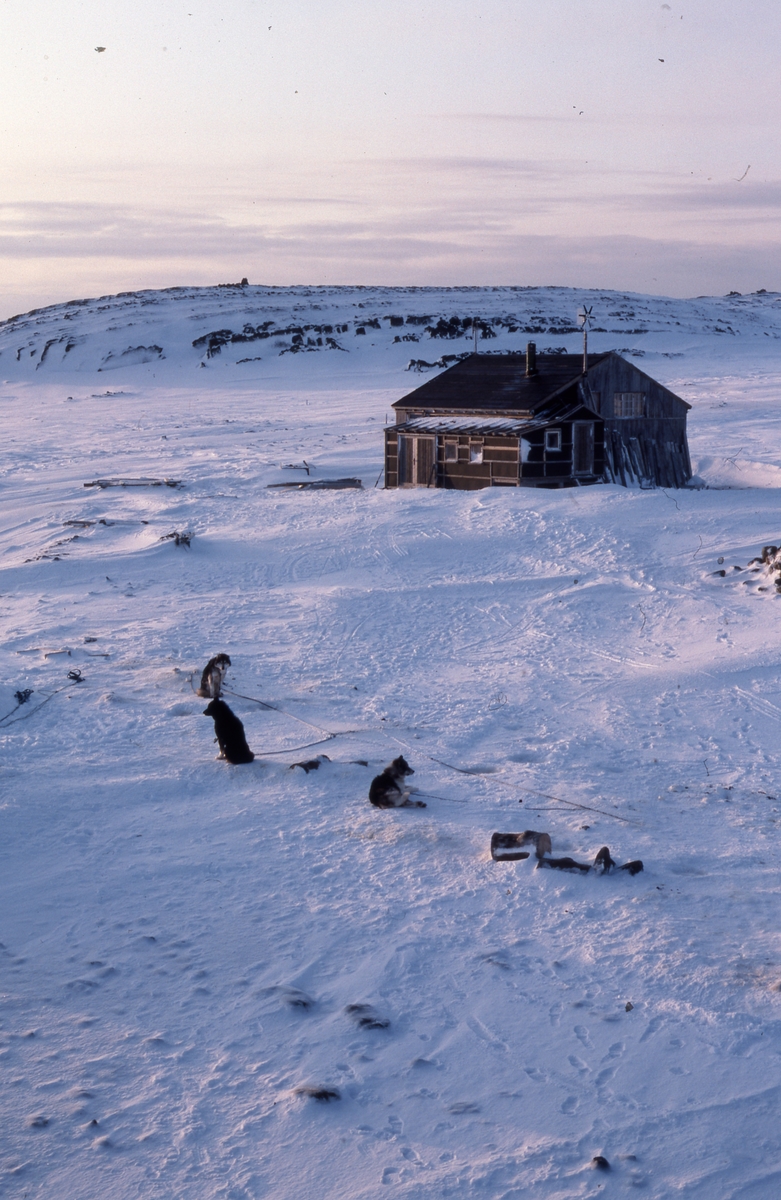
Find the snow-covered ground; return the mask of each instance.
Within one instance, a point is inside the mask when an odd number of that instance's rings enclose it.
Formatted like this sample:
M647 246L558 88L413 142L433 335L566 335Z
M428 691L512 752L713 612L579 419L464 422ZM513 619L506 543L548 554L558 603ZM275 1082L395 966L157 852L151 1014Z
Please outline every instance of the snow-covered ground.
M767 572L745 569L765 543L781 544L781 296L680 301L559 289L370 290L245 288L146 293L50 309L0 325L1 681L0 1061L3 1081L0 1195L36 1198L440 1198L672 1196L766 1200L781 1193L781 889L778 869L781 598ZM582 301L594 304L593 350L615 345L689 401L693 469L710 487L668 493L603 486L557 492L500 489L471 493L376 489L389 404L422 380L406 363L470 350L472 314L493 333L480 350L579 345L573 315ZM555 851L590 860L605 843L619 862L642 857L643 874L580 877L489 858L492 831L549 830ZM193 689L207 658L230 653L229 696L258 758L242 768L216 760L212 725ZM376 811L366 801L370 777L399 752L411 761L426 810ZM285 465L307 460L314 479L358 475L364 491L289 492L265 485L307 477ZM178 479L182 487L84 488L99 477ZM347 1006L367 1004L388 1027L362 1028ZM431 337L432 328L458 314L458 337ZM330 759L308 774L289 765L321 752ZM308 1086L339 1092L330 1103L301 1094ZM222 330L252 339L212 344L206 336ZM189 550L166 535L194 533Z

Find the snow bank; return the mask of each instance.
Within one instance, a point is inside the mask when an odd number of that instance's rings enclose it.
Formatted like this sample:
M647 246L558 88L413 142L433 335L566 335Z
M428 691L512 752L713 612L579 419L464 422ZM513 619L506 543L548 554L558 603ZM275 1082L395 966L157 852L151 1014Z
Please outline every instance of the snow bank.
M691 453L709 488L665 493L598 487L569 491L387 492L377 487L386 410L410 386L409 349L382 315L428 315L514 310L503 293L350 292L382 326L351 338L350 352L276 353L250 366L190 345L209 329L236 328L252 289L234 297L148 294L127 298L124 314L144 328L116 331L118 300L76 307L82 368L42 350L64 313L34 314L23 336L41 350L15 361L20 326L2 327L2 568L2 934L3 1188L14 1196L376 1197L584 1197L641 1187L648 1197L770 1197L778 1191L777 1076L781 1040L778 743L781 701L776 654L781 596L746 565L765 543L781 544L781 447L775 401L781 372L772 336L775 298L746 298L760 332L724 336L694 320L726 323L726 301L642 301L671 318L651 370L691 402ZM492 831L549 830L555 852L590 858L605 844L619 862L642 857L643 874L577 877L489 858ZM216 759L212 725L192 689L207 658L224 649L233 659L227 699L243 722L256 762L234 769ZM370 777L400 752L412 763L427 809L377 812L366 801ZM294 305L333 304L321 324L346 323L341 293L277 294L278 322L305 321ZM294 478L362 477L363 491L291 493L265 484ZM159 345L164 358L99 374L105 355L135 345ZM112 477L182 480L183 487L84 488L86 481ZM517 306L555 301L563 320L586 293L516 293ZM290 765L320 753L329 758L309 774ZM729 460L753 482L737 486L720 465ZM365 1004L380 1027L359 1024ZM167 535L191 530L190 548Z

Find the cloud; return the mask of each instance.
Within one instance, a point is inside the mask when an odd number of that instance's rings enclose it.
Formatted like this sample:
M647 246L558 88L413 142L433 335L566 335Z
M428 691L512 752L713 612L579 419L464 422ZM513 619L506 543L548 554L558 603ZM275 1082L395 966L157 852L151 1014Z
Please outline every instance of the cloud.
M429 119L437 120L463 122L463 121L523 124L540 123L568 123L583 120L580 116L580 110L574 110L570 114L561 115L503 113L482 113L478 112L464 113L430 114Z
M109 204L59 203L32 202L0 205L0 258L67 258L116 256L125 258L176 257L192 253L194 244L206 244L214 253L226 248L232 234L223 218L184 211L147 209Z
M336 177L331 195L273 196L273 186L252 202L246 181L232 190L227 201L218 195L178 206L38 201L0 205L0 254L6 311L20 311L58 300L151 286L217 282L246 275L255 281L280 284L491 285L498 284L608 287L680 296L775 286L781 273L781 250L767 228L767 213L778 201L781 185L754 185L753 197L742 183L632 193L607 190L583 197L533 160L468 160L431 160L431 178L422 180L419 160L387 160L366 170L362 192L349 194ZM722 237L718 230L735 222L734 237Z
M711 216L716 212L769 210L777 221L781 205L781 182L767 182L755 183L734 181L709 184L685 185L665 191L650 191L634 195L614 198L616 203L640 209L653 208Z

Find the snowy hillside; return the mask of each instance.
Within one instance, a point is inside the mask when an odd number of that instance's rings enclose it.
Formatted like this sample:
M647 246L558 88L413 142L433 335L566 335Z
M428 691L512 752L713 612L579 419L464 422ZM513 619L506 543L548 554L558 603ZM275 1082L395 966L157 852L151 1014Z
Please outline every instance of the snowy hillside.
M177 288L74 301L25 314L0 323L0 370L9 377L45 380L72 371L112 372L139 365L155 364L155 378L171 382L189 367L232 367L232 378L245 379L287 355L320 353L334 358L346 353L358 360L337 369L359 371L368 354L391 370L409 362L433 364L471 350L476 324L480 351L518 350L532 337L542 352L558 349L577 350L582 342L576 322L577 307L584 302L593 305L595 321L591 340L592 350L614 349L637 355L671 352L667 344L674 338L676 353L708 344L720 356L733 354L747 342L753 354L765 352L761 340L781 338L781 294L761 293L684 301L638 295L559 288L270 288L255 286Z
M781 597L771 568L750 561L781 540L781 296L761 295L682 301L560 289L269 289L250 287L141 293L58 306L0 324L0 499L0 773L0 1060L3 1070L0 1193L35 1198L217 1197L331 1200L626 1196L767 1200L780 1190L781 896L778 881ZM689 401L691 459L706 487L666 493L601 486L559 492L382 490L382 428L391 403L420 382L407 363L469 351L476 319L483 349L579 347L573 316L581 302L595 305L590 347L644 355L643 367ZM576 875L490 859L492 831L548 830L554 852L590 862L604 844L618 862L642 858L642 874ZM213 725L193 691L208 657L223 650L232 656L227 699L242 720L256 761L236 768L216 759ZM378 812L366 801L371 776L403 752L427 808ZM363 490L304 492L267 484L358 476ZM168 480L173 486L84 487L118 479ZM290 766L326 754L317 771Z

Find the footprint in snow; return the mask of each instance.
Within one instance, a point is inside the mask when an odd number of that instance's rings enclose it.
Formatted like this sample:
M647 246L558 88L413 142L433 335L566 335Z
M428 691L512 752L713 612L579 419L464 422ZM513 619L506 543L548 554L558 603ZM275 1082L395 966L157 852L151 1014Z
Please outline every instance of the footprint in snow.
M654 1035L661 1025L663 1020L659 1017L654 1017L649 1021L645 1030L638 1041L644 1042Z
M589 1032L585 1026L577 1025L574 1029L575 1036L579 1039L584 1046L589 1049L593 1049L593 1045L590 1039Z

